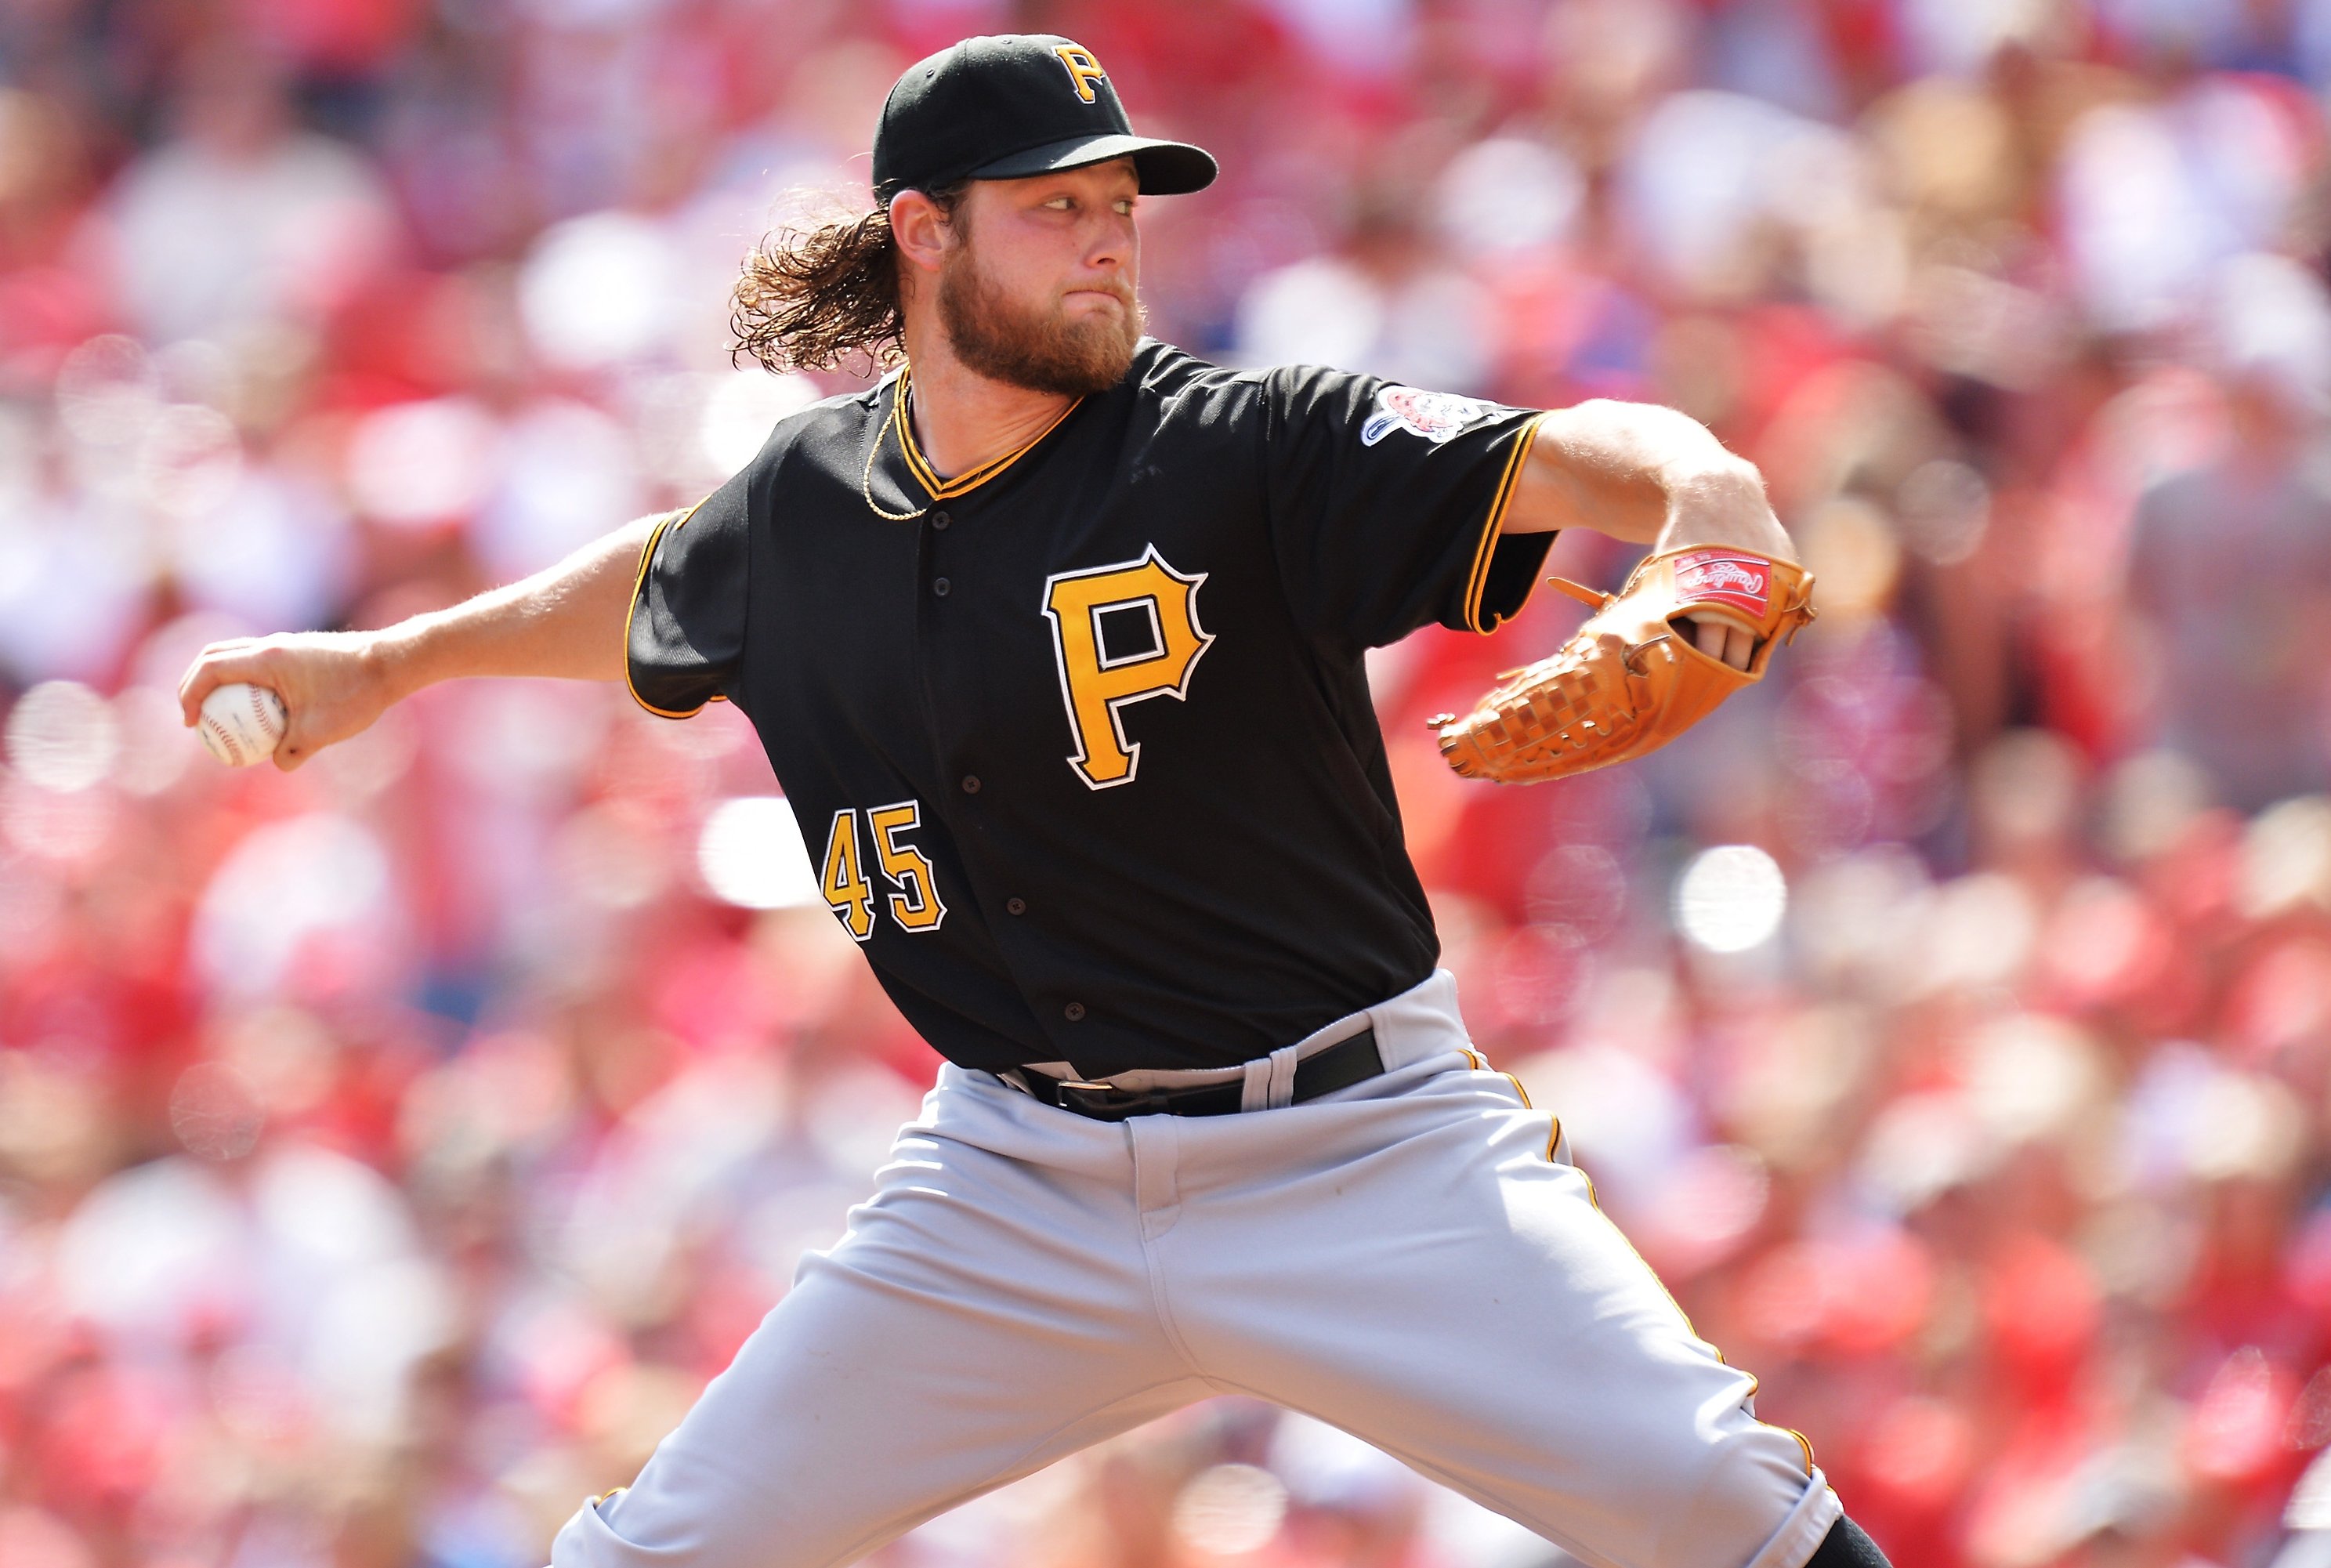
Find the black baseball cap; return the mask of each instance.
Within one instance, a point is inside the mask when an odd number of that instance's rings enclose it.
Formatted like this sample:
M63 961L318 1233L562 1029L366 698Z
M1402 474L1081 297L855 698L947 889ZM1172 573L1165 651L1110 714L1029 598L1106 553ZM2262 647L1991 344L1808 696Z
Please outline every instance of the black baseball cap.
M886 202L902 188L937 188L963 179L1015 179L1131 156L1144 195L1185 194L1211 185L1218 171L1213 157L1193 145L1136 136L1113 85L1091 53L1068 38L1048 34L1008 34L972 37L918 62L903 74L888 96L874 138L871 174L875 197Z

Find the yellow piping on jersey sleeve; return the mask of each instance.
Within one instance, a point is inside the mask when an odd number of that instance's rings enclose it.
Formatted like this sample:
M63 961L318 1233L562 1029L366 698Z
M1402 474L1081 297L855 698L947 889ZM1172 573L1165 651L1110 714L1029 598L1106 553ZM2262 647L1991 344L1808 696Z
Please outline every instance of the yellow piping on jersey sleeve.
M647 711L661 717L678 719L689 718L702 710L703 704L685 711L663 709L647 701L638 691L631 677L630 638L632 623L655 551L666 529L684 525L704 503L700 500L682 512L667 513L657 524L642 549L635 574L631 598L627 605L623 635L623 663L625 686L635 703ZM709 700L725 700L718 693Z
M1462 614L1467 627L1484 635L1496 630L1496 624L1484 624L1481 602L1507 512L1537 434L1542 413L1520 426L1488 513L1468 580ZM1529 599L1527 591L1521 603L1515 606L1516 615ZM1536 577L1534 573L1529 590L1535 590Z

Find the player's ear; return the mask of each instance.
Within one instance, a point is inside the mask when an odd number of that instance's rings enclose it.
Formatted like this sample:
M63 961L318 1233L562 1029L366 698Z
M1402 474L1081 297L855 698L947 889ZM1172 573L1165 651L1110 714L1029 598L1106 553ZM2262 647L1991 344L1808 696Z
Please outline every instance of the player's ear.
M891 233L899 253L909 265L924 271L937 272L942 264L948 240L947 217L936 202L920 190L906 189L892 196L889 208Z

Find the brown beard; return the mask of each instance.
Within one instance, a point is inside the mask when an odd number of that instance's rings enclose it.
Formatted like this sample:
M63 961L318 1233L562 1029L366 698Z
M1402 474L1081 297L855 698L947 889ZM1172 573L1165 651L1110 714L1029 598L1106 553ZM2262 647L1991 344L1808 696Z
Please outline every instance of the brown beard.
M1076 322L1015 306L978 265L975 253L967 244L942 271L936 293L940 319L957 357L971 370L992 380L1033 391L1075 396L1098 394L1116 385L1127 371L1144 325L1139 301L1127 292L1119 296L1127 308L1119 324L1097 316Z

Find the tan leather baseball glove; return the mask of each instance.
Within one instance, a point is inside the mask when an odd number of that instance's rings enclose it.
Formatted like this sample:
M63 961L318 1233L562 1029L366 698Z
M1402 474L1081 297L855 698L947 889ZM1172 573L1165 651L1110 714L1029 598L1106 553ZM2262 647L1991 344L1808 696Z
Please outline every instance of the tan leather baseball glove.
M1463 777L1527 784L1574 774L1634 759L1663 746L1705 717L1733 692L1761 679L1774 650L1814 617L1812 575L1800 566L1745 548L1700 546L1646 556L1617 595L1605 594L1558 577L1549 584L1593 606L1596 613L1550 658L1503 675L1468 716L1441 715L1430 720L1445 759ZM1697 649L1685 616L1719 619L1748 630L1755 641L1747 669L1738 670Z

